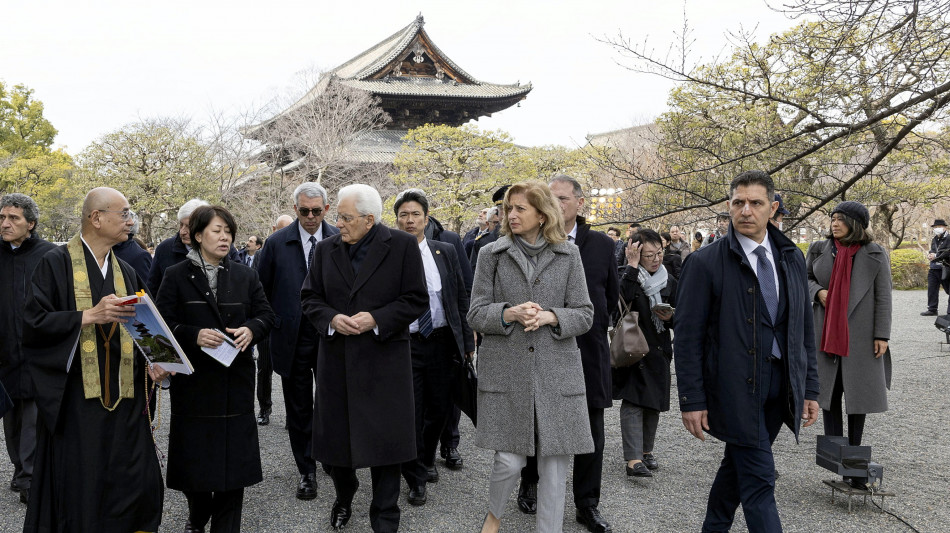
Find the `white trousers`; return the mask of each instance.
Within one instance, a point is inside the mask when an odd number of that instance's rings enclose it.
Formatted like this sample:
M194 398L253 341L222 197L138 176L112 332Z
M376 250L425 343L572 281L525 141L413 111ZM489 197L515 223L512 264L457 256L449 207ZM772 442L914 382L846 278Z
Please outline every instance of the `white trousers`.
M568 455L538 457L538 472L539 476L536 527L537 533L561 533L564 515L567 470L572 456ZM508 452L496 451L490 479L490 495L489 510L496 518L501 519L508 501L520 478L521 469L526 465L526 456Z

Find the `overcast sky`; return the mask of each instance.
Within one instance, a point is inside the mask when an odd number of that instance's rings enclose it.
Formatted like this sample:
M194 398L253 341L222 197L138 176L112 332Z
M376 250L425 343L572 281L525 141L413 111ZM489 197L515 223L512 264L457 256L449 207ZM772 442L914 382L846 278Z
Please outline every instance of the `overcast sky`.
M258 109L298 80L300 71L333 69L423 15L427 33L446 55L477 79L497 83L531 82L534 88L522 104L478 121L481 128L506 130L522 145L582 145L586 135L649 122L664 110L670 84L655 76L634 73L617 64L621 57L595 38L623 34L664 52L683 23L683 3L669 0L611 0L561 1L483 0L466 2L404 1L180 0L144 3L125 0L63 1L32 0L3 4L4 23L0 38L0 79L9 84L26 84L45 105L45 115L60 132L55 143L74 155L98 137L144 117L185 116L202 122L213 112L236 113ZM764 0L690 1L685 10L696 40L694 59L708 59L725 49L727 30L755 29L760 40L796 24L768 8Z

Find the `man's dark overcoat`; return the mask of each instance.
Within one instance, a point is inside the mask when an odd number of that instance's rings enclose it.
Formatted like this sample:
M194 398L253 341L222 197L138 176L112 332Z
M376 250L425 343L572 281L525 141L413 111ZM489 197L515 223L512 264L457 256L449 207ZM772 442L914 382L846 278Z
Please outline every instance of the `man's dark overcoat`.
M119 258L123 260L135 269L136 273L143 279L148 279L153 261L153 257L135 241L134 237L130 235L126 241L113 246L113 250Z
M303 312L312 323L320 336L313 429L313 458L324 464L354 468L398 464L417 456L411 362L408 326L428 309L428 295L424 277L424 269L418 243L414 237L378 224L370 242L366 254L355 274L346 246L337 234L318 243L313 264L301 291ZM351 316L362 311L370 312L377 324L378 334L372 330L356 336L329 333L331 321L339 313Z
M452 245L455 249L456 253L459 258L461 271L465 286L466 293L470 296L474 276L473 271L465 253L463 243L458 233L445 229L439 221L430 215L424 231L426 239L438 241ZM463 256L466 260L462 260Z
M709 433L722 441L743 446L758 446L762 439L759 433L764 391L769 387L761 382L769 376L764 364L763 347L758 344L761 308L765 303L759 292L757 277L742 249L732 225L725 236L689 255L684 265L677 292L678 307L674 317L675 336L674 340L675 364L681 411L708 411ZM793 242L769 223L767 228L780 281L780 303L787 311L787 340L783 357L791 397L784 421L797 437L805 400L817 400L819 393L813 320L803 254Z
M269 346L274 371L282 377L290 377L292 359L295 352L301 319L300 291L307 274L307 267L303 252L303 244L300 239L299 220L295 221L271 235L256 256L255 265L266 295L273 308L276 318L272 332L269 338ZM338 229L330 225L324 220L322 224L322 235L324 240L339 233Z
M255 369L251 347L238 354L229 368L204 353L197 344L198 332L204 328L218 329L247 327L252 331L254 344L265 338L273 323L274 317L254 270L242 264L225 259L218 273L217 297L212 293L206 275L190 261L182 262L167 269L157 297L156 306L194 367L194 375L177 374L170 379L171 417L169 434L167 484L169 488L185 491L225 491L250 486L263 480L254 405Z
M470 299L466 290L462 267L455 248L450 244L444 242L426 239L428 245L439 271L442 287L441 298L447 324L452 331L457 349L457 360L461 361L465 353L475 351L474 335L466 319L469 308Z
M577 344L581 354L585 381L588 406L592 408L608 408L612 406L612 390L607 330L610 325L610 316L616 311L619 295L617 270L614 260L615 241L603 233L591 230L583 217L577 217L577 231L575 243L579 247L590 299L594 307L593 325L590 330L576 338Z

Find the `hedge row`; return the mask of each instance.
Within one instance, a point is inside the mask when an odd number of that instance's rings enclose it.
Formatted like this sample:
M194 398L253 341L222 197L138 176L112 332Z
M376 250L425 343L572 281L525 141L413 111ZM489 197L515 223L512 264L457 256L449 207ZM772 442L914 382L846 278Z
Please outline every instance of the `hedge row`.
M909 248L890 251L892 279L894 288L902 290L926 288L929 264L924 253L918 249ZM796 243L803 254L807 253L809 243Z

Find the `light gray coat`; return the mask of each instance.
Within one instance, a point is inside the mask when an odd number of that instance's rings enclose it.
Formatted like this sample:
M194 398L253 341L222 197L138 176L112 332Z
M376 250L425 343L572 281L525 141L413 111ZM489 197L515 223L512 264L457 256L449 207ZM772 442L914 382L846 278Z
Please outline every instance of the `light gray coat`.
M892 312L892 282L888 254L879 244L871 243L860 248L853 258L848 307L849 357L830 356L819 349L817 358L820 389L818 402L822 409L829 410L838 364L842 365L841 369L847 414L863 414L887 411L887 394L891 381L891 358L889 349L881 358L874 358L874 339L890 339ZM834 243L830 239L811 244L806 257L810 296L813 301L816 347L820 348L825 311L816 294L829 286L834 262Z
M476 445L483 448L532 456L536 454L535 437L537 433L537 454L544 456L592 453L594 449L589 423L581 356L574 338L590 330L593 320L593 307L588 294L583 267L578 248L571 243L550 244L537 256L538 264L532 280L527 279L527 258L506 235L479 252L468 319L472 328L484 335L478 355L478 421ZM528 301L534 302L557 315L560 332L548 325L527 333L518 322L505 327L502 322L503 309Z

